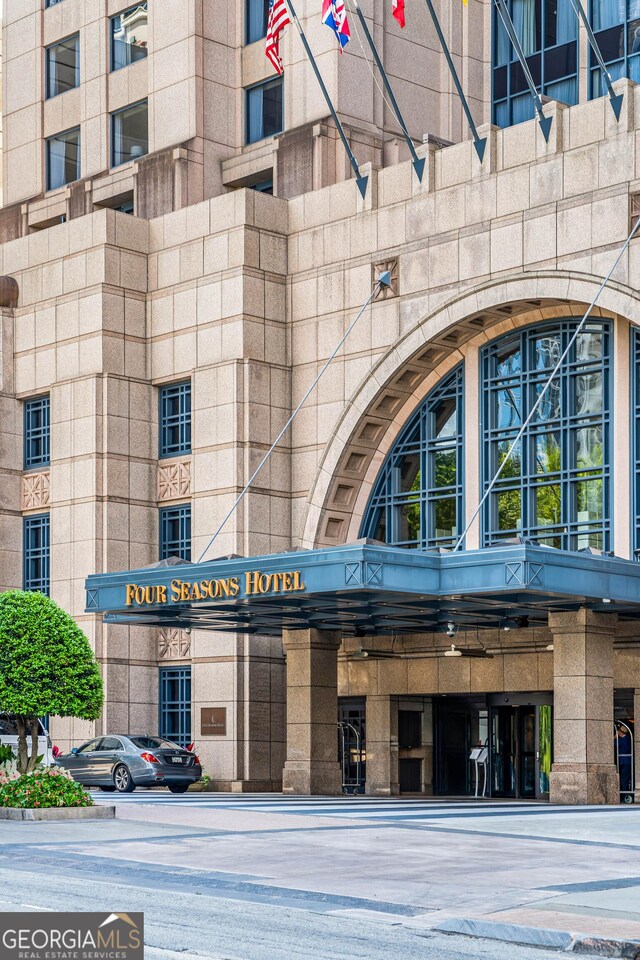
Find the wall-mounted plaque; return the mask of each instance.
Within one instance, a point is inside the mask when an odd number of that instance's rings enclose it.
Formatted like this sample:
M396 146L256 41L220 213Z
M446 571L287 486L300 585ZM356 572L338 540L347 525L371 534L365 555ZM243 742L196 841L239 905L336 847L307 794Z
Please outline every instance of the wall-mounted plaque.
M201 709L201 736L226 736L227 732L227 726L226 715L227 711L225 707L205 707Z

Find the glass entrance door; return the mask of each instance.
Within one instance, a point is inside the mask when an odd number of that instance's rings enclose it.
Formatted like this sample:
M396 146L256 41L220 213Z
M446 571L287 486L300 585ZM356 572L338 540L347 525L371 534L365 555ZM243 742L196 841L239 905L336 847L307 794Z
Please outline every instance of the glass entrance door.
M548 798L552 751L552 736L551 705L522 705L494 706L491 710L491 796L496 797L530 799L543 799Z

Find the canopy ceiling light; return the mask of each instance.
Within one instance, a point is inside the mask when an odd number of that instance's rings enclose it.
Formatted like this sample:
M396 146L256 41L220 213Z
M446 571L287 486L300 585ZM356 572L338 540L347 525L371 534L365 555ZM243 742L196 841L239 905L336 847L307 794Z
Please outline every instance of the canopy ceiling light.
M465 648L457 648L453 643L450 649L444 651L444 657L462 657L475 658L492 659L494 654L488 653L485 649Z
M372 658L373 659L388 658L392 658L396 655L391 651L375 650L369 650L361 648L360 650L347 653L347 658L352 660L356 659L356 660Z

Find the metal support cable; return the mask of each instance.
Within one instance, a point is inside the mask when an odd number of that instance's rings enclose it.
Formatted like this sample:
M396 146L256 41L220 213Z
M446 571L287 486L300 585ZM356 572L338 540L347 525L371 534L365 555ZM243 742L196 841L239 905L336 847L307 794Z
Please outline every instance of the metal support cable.
M520 442L524 434L535 415L553 381L596 305L598 300L640 226L639 216L609 271L603 280L590 304L547 380L529 413L519 430L505 457L487 488L473 514L453 548L453 552L457 552L465 541L468 533L498 481L507 464Z
M391 282L390 274L387 270L378 277L369 296L351 323L311 384L272 444L260 463L251 476L218 527L200 556L197 563L201 562L241 502L282 438L290 427L298 413L317 386L326 371L379 290L383 287L389 287Z

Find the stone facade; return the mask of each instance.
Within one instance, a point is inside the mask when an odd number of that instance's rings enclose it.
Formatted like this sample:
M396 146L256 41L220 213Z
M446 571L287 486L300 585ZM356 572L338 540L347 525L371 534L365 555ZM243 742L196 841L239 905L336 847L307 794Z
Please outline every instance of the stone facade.
M207 556L255 555L348 542L359 536L366 505L383 460L413 410L448 370L465 361L465 510L470 521L480 496L478 416L479 349L502 332L549 318L582 316L628 233L631 208L640 189L640 93L630 81L615 83L625 100L617 124L606 100L544 107L554 120L548 144L534 121L508 129L480 127L489 144L481 165L470 141L418 147L427 164L421 184L396 146L391 122L359 56L339 58L315 19L308 24L339 106L369 152L369 189L363 201L348 176L323 107L290 28L284 45L287 81L303 92L286 99L284 137L242 150L242 87L268 76L261 43L239 51L241 27L235 4L227 4L221 26L209 2L156 4L153 49L146 61L109 76L104 62L106 17L118 11L115 2L67 0L42 13L39 0L14 0L5 12L5 241L0 248L0 273L16 279L20 299L0 312L0 588L21 586L23 516L46 509L51 519L51 596L74 615L93 642L105 676L106 704L96 732L158 729L158 665L192 665L192 735L213 782L229 789L274 789L295 791L335 791L340 787L332 715L336 694L368 701L368 790L383 795L398 792L401 759L423 761L423 790L431 790L432 698L441 695L554 691L560 730L573 723L580 746L571 751L557 732L554 797L612 801L617 789L606 725L611 723L613 688L640 688L640 635L635 625L606 619L569 628L558 620L534 637L524 630L486 638L496 650L493 660L445 659L445 635L373 639L386 657L352 660L353 642L321 634L280 639L109 625L84 611L87 574L144 567L158 559L158 507L174 502L192 505L192 558L196 559L365 299L380 268L392 271L392 288L369 308ZM593 314L613 321L615 436L631 437L629 330L640 321L639 240L631 244ZM383 28L382 1L375 0L376 28L407 103L411 129L460 141L458 108L449 110L444 70L412 89L401 74L409 45L429 59L430 34L392 43ZM41 138L74 122L83 128L83 207L77 207L70 188L43 194ZM448 7L478 119L488 119L486 45L490 4L473 3L462 30L462 5ZM105 136L107 112L146 95L150 103L150 156L110 172ZM193 434L191 454L158 461L157 387L187 379L192 383ZM85 86L43 106L40 101L42 45L76 30L81 32ZM51 396L51 464L45 471L22 470L22 401L45 392ZM614 444L614 553L633 556L631 442ZM424 714L422 746L415 751L398 745L398 711L414 707ZM63 748L94 733L91 724L53 719L52 738ZM201 736L201 707L227 707L226 734ZM275 167L281 197L236 187ZM312 170L294 188L297 134L304 129ZM112 199L129 192L145 198L132 217L109 208ZM443 95L427 120L419 109L425 87ZM481 544L477 521L467 545ZM208 36L213 20L225 36Z

